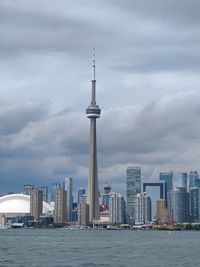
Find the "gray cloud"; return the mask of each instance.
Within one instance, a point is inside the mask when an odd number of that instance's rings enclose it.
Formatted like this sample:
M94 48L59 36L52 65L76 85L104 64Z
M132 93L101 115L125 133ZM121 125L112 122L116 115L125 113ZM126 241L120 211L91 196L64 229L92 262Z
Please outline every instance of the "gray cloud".
M100 179L101 183L110 178L113 184L123 183L126 167L131 164L141 164L144 169L144 175L148 178L153 171L158 165L161 168L174 168L176 172L179 168L190 169L190 166L198 168L198 162L200 141L199 134L199 127L198 123L200 116L200 111L199 106L200 94L192 92L190 93L178 94L174 96L167 96L156 102L143 106L131 106L111 109L104 112L102 118L98 123L98 136ZM88 152L89 140L88 135L89 133L87 120L82 113L73 112L68 110L54 115L43 116L43 112L40 113L41 117L38 116L36 121L31 121L37 109L37 105L32 104L30 120L25 126L20 128L5 138L5 134L1 133L1 141L0 145L1 155L1 163L4 167L1 171L2 176L10 177L13 183L20 184L27 178L36 182L48 183L54 179L62 180L67 174L75 177L81 184L82 178L86 182L87 172ZM15 107L10 117L14 119L16 115ZM16 174L12 177L14 170Z
M135 164L142 164L144 178L149 180L151 175L156 176L157 170L168 169L181 170L198 169L199 147L199 89L200 79L198 74L200 49L199 24L199 1L133 1L88 1L80 2L59 0L59 3L52 1L1 1L0 6L0 70L1 74L0 93L0 172L2 193L11 188L19 188L21 184L28 182L37 184L60 180L69 175L75 178L77 184L86 182L87 175L89 122L85 117L85 107L89 104L90 90L91 47L96 44L97 64L97 91L98 102L102 108L102 118L98 121L99 175L101 184L110 178L116 189L123 188L126 165Z
M7 135L12 134L19 131L25 127L26 127L28 123L31 123L45 118L45 117L48 113L47 107L43 105L30 103L26 103L19 107L18 105L2 106L0 108L0 133L3 135Z
M88 54L87 49L96 43L99 48L100 55L111 59L113 67L120 70L141 72L145 71L168 70L192 70L199 69L199 21L198 10L199 4L196 0L191 2L185 1L168 2L160 1L143 2L133 1L119 2L107 1L107 11L104 4L100 4L88 1L86 7L80 4L75 13L76 5L71 4L67 6L68 12L63 11L66 7L66 3L61 1L60 12L53 12L56 7L52 2L48 9L44 9L45 5L41 5L37 2L29 7L26 2L21 1L24 5L20 4L10 5L1 4L1 26L0 30L1 34L1 53L9 55L13 55L13 53L48 53L63 52L74 57L85 58ZM125 11L133 13L132 16L127 16ZM94 9L96 13L94 17L93 12Z
M192 1L184 0L179 0L175 2L172 0L167 1L161 0L154 0L146 2L147 1L131 0L127 0L126 2L116 1L111 1L110 2L116 8L118 8L139 17L145 17L147 21L151 19L155 20L157 19L165 23L170 23L174 25L174 23L178 23L181 27L185 27L189 23L190 25L195 24L199 24L200 20L199 18L198 9L200 8L200 4L198 0L190 0Z
M135 108L130 106L126 109L122 108L114 111L108 112L107 116L117 118L114 125L111 124L109 135L117 138L118 140L123 139L123 141L119 142L114 138L110 139L104 136L104 149L108 151L117 152L126 152L130 155L133 152L133 158L144 156L144 160L149 153L167 153L171 151L180 153L180 151L186 149L188 144L199 141L199 128L197 122L200 116L199 103L200 99L199 94L189 93L185 93L172 96L167 96L159 101L151 103L142 108L138 108L138 111L135 111ZM154 162L154 157L152 157L152 162ZM156 162L159 159L155 159Z
M1 46L1 53L13 55L13 53L37 53L64 52L81 56L80 49L85 49L92 46L92 39L94 35L99 36L108 32L104 28L103 32L97 24L94 28L88 17L83 18L81 17L73 17L66 13L60 12L59 14L53 13L53 10L54 5L51 6L52 12L49 12L44 9L39 10L36 3L32 9L25 2L23 6L17 5L7 5L0 3L0 9L1 16L0 20L1 24L0 30L1 36L0 48ZM67 7L63 2L63 8Z

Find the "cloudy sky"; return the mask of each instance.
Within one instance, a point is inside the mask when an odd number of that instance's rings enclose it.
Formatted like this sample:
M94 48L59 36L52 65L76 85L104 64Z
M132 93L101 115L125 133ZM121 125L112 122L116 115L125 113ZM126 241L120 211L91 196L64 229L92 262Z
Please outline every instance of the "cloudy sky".
M66 176L74 177L74 187L86 185L88 169L89 122L85 115L85 108L89 105L91 88L91 73L92 47L96 46L97 80L97 100L102 110L102 115L98 122L98 152L99 178L101 187L108 180L114 191L125 192L125 171L127 166L141 164L144 180L156 180L160 171L168 170L179 171L200 170L200 18L199 14L200 6L199 0L148 0L104 0L100 1L88 0L17 0L0 0L0 195L9 191L20 192L23 184L48 185L56 181L61 182Z

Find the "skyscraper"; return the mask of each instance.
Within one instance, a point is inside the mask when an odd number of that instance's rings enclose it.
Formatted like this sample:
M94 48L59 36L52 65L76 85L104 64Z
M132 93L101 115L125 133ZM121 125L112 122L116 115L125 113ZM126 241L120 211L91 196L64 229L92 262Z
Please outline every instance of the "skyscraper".
M35 188L35 189L32 190L30 198L30 215L34 217L36 219L38 219L41 214L42 216L43 202L43 192L40 190Z
M43 193L43 201L48 202L48 187L46 186L42 186L39 188Z
M184 187L186 190L187 192L187 181L188 179L187 178L188 176L186 172L180 172L178 173L177 174L177 181L178 183L177 187Z
M55 189L55 199L54 216L54 223L59 223L57 224L64 223L65 223L67 219L66 204L66 192L63 187L59 187Z
M161 172L159 177L160 181L164 181L165 183L165 198L167 201L167 194L169 191L173 189L173 172L171 171L169 172Z
M190 171L189 176L189 190L194 187L196 187L200 188L200 182L199 175L197 171Z
M160 223L164 223L168 222L168 211L166 207L166 199L158 199L156 202L156 220Z
M90 221L97 220L100 218L99 209L99 197L98 178L97 157L97 151L96 130L96 119L100 117L100 115L101 111L99 107L96 103L96 89L95 68L95 52L93 55L93 71L92 86L92 90L91 103L87 109L86 110L87 118L91 119L90 120L90 142L89 163L89 168L88 187L87 198L87 202L89 205L89 217Z
M81 203L83 199L83 197L84 197L86 193L86 189L84 188L78 188L77 192L78 198L78 203Z
M196 187L194 187L190 189L190 210L191 222L197 223L200 222L200 188Z
M135 222L138 223L143 223L150 222L151 220L151 198L145 194L147 193L145 192L137 194L135 198L134 203L135 209L134 207L135 213Z
M106 183L104 187L104 193L102 195L102 205L107 205L108 207L109 203L109 195L111 191L111 186L110 186Z
M55 182L57 183L52 183L51 186L51 202L55 202L55 199L56 189L61 188L61 187L60 183Z
M78 225L82 225L84 226L89 225L89 205L85 203L79 203L78 206Z
M109 198L109 219L110 223L114 224L119 223L124 223L125 219L125 203L124 198L120 195L122 194L114 193L110 193Z
M25 184L24 186L23 184L23 194L27 195L31 195L32 192L34 188L34 185L29 184Z
M186 189L182 187L176 187L175 189L168 192L168 199L167 197L168 205L167 203L168 209L168 214L169 220L170 222L174 221L177 223L189 222L189 193L187 193Z
M66 208L67 206L67 219L68 221L72 221L72 217L73 201L73 194L72 196L73 190L73 179L70 177L66 178L65 179L64 184L64 188L67 193Z
M131 166L133 167L128 167L126 171L126 177L127 195L127 213L129 217L134 217L134 202L135 198L138 193L141 193L141 168L138 166Z

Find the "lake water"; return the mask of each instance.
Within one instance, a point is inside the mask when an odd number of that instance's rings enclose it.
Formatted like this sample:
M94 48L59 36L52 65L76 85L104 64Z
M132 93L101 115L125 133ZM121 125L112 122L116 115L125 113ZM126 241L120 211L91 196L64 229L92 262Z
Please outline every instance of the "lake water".
M9 267L15 266L38 267L85 266L83 267L92 266L129 266L144 267L148 266L171 267L187 267L200 266L200 232L184 231L174 231L170 233L167 231L134 231L126 230L122 231L94 230L77 230L55 229L10 229L8 230L0 230L0 267L8 266Z

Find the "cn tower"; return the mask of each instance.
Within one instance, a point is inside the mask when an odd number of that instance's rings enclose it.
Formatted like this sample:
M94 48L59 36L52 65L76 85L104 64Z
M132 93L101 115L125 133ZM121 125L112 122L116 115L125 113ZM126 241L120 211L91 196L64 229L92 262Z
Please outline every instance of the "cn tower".
M90 222L94 221L95 220L99 220L100 217L99 212L99 197L98 178L97 157L97 149L96 128L96 119L100 117L101 110L97 104L96 103L96 89L95 68L95 48L93 48L93 63L92 68L93 72L92 83L92 88L91 103L87 109L86 110L87 119L88 117L90 120L90 135L89 168L88 186L87 197L87 204L89 204L89 216Z

